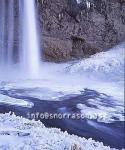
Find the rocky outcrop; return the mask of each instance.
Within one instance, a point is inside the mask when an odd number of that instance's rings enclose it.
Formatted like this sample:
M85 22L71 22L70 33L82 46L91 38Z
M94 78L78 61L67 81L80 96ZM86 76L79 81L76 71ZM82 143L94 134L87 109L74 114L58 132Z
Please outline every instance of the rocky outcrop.
M125 41L125 0L81 0L81 3L79 3L75 0L36 0L39 2L37 3L39 10L39 15L40 27L42 30L41 39L41 46L43 50L43 54L46 60L53 61L62 61L74 59L79 58L86 57L97 52L105 50L112 47L121 42Z

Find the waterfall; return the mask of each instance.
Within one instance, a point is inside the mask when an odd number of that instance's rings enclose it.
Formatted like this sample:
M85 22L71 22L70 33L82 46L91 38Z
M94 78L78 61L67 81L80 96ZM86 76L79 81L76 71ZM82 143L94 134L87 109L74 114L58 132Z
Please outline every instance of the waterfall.
M8 33L7 48L6 47L7 51L7 62L8 66L11 66L13 62L13 55L14 41L14 31L13 33L14 29L14 0L9 0L8 7L8 28L7 26Z
M37 30L36 12L35 9L35 0L22 0L23 4L22 12L21 10L23 16L20 17L24 20L22 20L22 39L21 43L22 47L22 53L20 58L21 64L22 69L26 71L30 76L31 77L37 77L39 73L40 57L39 42ZM19 7L22 7L22 2L21 4L20 2L21 6Z
M0 0L0 75L1 73L2 67L8 71L12 68L17 64L19 65L19 69L22 73L21 72L22 76L24 74L28 77L34 77L34 78L38 77L40 66L40 51L38 34L37 29L36 11L35 4L35 0L20 0L16 1L18 4L18 10L19 14L18 15L18 19L14 16L18 14L17 13L15 9L15 0L10 0L6 1L4 0ZM18 44L18 46L15 46L15 40ZM16 26L20 25L19 26L19 27ZM14 60L16 59L17 61Z
M4 42L5 34L4 30L5 32L5 25L4 27L5 23L5 0L1 0L0 9L0 67L2 67L4 65L5 61L5 50L4 52L5 48L5 43Z
M13 59L13 50L14 40L13 38L14 34L13 30L14 32L14 0L10 0L8 4L5 0L1 0L0 17L0 67L3 67L7 69L12 65ZM6 10L7 8L7 12Z

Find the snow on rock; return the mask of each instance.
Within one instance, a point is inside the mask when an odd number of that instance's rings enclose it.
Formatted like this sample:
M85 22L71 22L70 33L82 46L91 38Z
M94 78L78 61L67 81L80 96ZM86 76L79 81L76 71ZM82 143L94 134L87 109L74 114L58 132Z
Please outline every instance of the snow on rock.
M86 1L87 8L90 9L91 5L92 4L88 1Z
M88 9L90 9L90 7L91 3L87 0L85 2ZM83 0L76 0L79 5L82 1Z
M81 0L76 0L78 4L81 3Z
M80 137L74 135L70 135L66 132L62 132L58 129L54 128L47 128L39 121L30 121L30 120L19 117L18 117L13 114L7 113L9 114L0 114L0 149L5 150L52 150L109 150L113 148L108 147L103 145L103 143L97 142L91 139L80 138Z

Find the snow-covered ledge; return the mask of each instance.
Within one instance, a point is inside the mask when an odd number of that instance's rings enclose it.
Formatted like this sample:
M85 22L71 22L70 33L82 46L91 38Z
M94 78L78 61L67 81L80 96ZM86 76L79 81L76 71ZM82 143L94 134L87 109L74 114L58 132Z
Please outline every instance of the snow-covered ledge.
M104 146L103 143L97 142L91 139L80 138L80 137L74 135L70 135L66 132L63 132L59 130L61 129L51 128L47 128L39 121L31 121L27 119L20 117L13 115L15 114L8 113L6 114L0 114L0 149L13 150L45 150L43 149L50 150L109 150L112 148Z
M91 6L91 4L88 0L84 1L86 2L86 5L89 10ZM79 5L82 1L83 0L76 0Z

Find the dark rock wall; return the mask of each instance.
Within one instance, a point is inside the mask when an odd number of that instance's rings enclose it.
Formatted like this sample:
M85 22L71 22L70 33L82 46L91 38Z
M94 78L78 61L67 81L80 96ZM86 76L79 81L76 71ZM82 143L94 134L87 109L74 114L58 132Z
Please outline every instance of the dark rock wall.
M42 32L41 37L41 46L43 50L43 54L45 59L51 61L63 61L70 60L76 58L88 57L88 56L97 52L105 50L112 47L121 42L125 41L125 0L88 0L90 3L90 8L87 9L86 0L82 0L81 4L77 4L76 0L37 0L37 5L39 10L39 14L40 28Z

